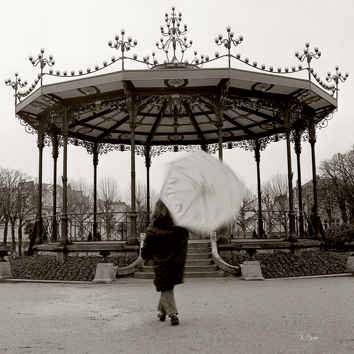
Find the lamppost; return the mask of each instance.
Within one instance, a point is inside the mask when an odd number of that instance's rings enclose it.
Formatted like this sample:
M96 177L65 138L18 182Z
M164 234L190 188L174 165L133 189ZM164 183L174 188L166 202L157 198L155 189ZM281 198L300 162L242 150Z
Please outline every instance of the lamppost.
M304 53L301 55L300 56L299 52L295 52L295 56L302 62L306 59L308 66L308 71L309 81L311 81L311 72L313 72L313 70L310 65L312 59L319 59L321 55L321 53L317 47L314 48L314 53L309 51L309 44L308 42L305 44L306 48L304 49Z
M132 41L132 37L128 37L127 41L124 40L125 31L123 28L121 31L122 38L123 39L119 40L119 35L115 35L115 41L114 45L112 41L108 41L108 44L111 48L115 48L116 50L121 49L122 71L123 69L124 71L124 52L129 50L137 45L137 40Z
M231 56L230 52L231 48L231 44L232 44L236 46L240 44L243 40L244 37L241 34L238 39L234 39L234 32L231 31L231 27L229 26L226 28L228 37L225 39L223 39L223 35L221 34L219 34L219 36L215 38L215 43L220 46L220 45L224 44L228 51L228 53L229 69L231 66Z
M18 90L20 88L22 88L26 86L27 85L27 81L21 82L21 78L19 77L17 71L15 74L15 81L11 81L11 79L10 78L4 81L7 86L11 86L15 91L15 95L14 93L15 99L15 105L17 105L17 99L19 95Z
M326 79L326 81L331 82L332 80L335 84L336 99L338 100L338 93L339 89L338 87L339 81L345 82L349 75L349 73L345 73L345 76L342 76L341 72L339 72L339 68L337 65L335 68L336 72L336 74L332 76L330 72L328 72Z
M41 85L42 87L43 79L43 70L46 65L50 66L51 68L54 64L55 66L55 60L53 59L53 55L49 55L49 59L44 58L43 53L44 55L44 48L41 48L40 52L37 59L33 59L33 56L29 56L29 59L30 61L33 65L34 66L40 65L41 72L40 75Z

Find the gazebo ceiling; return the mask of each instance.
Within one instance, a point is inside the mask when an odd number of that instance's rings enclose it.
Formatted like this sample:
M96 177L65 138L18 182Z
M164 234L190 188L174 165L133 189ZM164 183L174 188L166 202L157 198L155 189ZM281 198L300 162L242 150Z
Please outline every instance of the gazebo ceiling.
M69 137L76 139L93 142L103 142L113 144L130 144L132 122L135 120L135 144L168 145L210 144L218 142L219 117L221 117L223 141L242 141L280 134L285 131L284 108L287 103L291 106L290 115L291 128L299 126L311 115L317 124L337 108L336 99L309 81L272 74L226 68L217 69L193 68L187 65L172 65L164 69L160 68L152 70L128 70L72 80L56 84L44 85L17 105L16 113L25 123L37 130L39 121L44 121L45 132L50 135L53 131L60 135L62 131L62 107L67 106L69 114Z

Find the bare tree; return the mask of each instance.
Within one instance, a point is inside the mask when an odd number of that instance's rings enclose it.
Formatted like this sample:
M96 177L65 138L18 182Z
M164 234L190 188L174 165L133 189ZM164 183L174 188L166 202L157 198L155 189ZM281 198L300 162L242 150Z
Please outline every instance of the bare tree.
M22 241L22 228L25 223L26 217L34 212L34 205L33 188L26 188L26 183L28 180L28 176L20 171L11 169L6 169L2 168L0 171L0 208L4 225L4 230L3 241L6 245L7 241L8 227L10 224L13 251L16 251L15 227L18 223L18 235L19 239L18 246L18 251L21 255Z
M235 216L234 221L231 225L230 229L230 233L237 235L242 234L242 237L247 238L247 230L251 231L251 226L254 220L255 215L256 211L256 202L257 198L253 194L251 189L248 189L245 193L241 204L239 214Z
M288 225L287 226L288 194L288 181L286 175L280 174L278 173L265 182L262 187L262 203L265 209L265 215L263 215L266 224L265 231L268 235L274 231L278 233L283 232L287 233Z
M333 223L335 215L337 214L336 211L339 210L338 205L338 199L341 197L335 193L336 189L333 185L332 179L324 178L319 178L317 186L318 192L318 207L320 215L326 214L330 227Z
M18 194L18 255L21 256L22 250L22 229L30 219L30 222L33 222L35 214L37 202L36 193L34 189L34 183L27 181L28 177L24 174L23 181L19 183Z
M336 154L331 158L321 162L319 170L323 179L327 180L327 185L331 190L331 194L335 199L342 216L343 222L348 223L346 222L354 223L354 145L351 150L343 154L340 153Z
M138 181L136 185L135 192L136 212L140 213L138 222L139 222L141 227L140 232L145 232L149 219L147 213L148 210L147 205L147 187L145 183ZM153 209L159 197L155 189L150 189L150 213ZM132 204L131 203L131 188L130 186L126 189L125 196L125 200L128 205Z
M78 237L81 241L87 239L90 231L90 227L87 227L92 211L92 194L93 196L92 188L87 182L82 179L70 181L70 185L68 187L67 203L68 207L68 213L72 215L71 224L71 230L75 234L71 236L74 238Z
M135 189L135 197L136 211L139 212L146 212L147 210L147 188L145 184L140 181L139 180L136 184ZM125 202L130 205L131 203L131 186L128 186L125 192Z
M98 197L99 199L98 204L98 208L100 212L100 215L103 220L105 225L106 237L107 240L110 240L113 232L115 228L115 210L120 199L121 194L120 189L118 182L114 179L110 177L105 177L99 181L98 188Z

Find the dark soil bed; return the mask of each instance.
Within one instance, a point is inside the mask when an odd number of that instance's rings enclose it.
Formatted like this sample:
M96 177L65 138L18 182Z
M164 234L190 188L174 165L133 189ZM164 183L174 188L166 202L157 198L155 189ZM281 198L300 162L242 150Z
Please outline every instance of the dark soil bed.
M290 253L280 252L272 253L256 254L255 257L260 263L263 276L265 278L298 277L302 276L321 275L345 273L346 267L346 254L342 254L331 252L316 252L308 251L299 256L295 256ZM250 260L250 256L242 252L233 252L232 257L223 259L228 263L234 265L238 265L246 261Z
M346 254L340 254L332 252L305 252L300 256L296 257L290 253L280 252L275 253L257 254L254 257L260 262L262 273L265 278L297 277L302 276L336 274L345 273L346 267ZM11 267L13 278L18 279L45 280L80 281L92 281L95 276L96 264L102 261L102 257L97 256L77 257L68 257L64 262L57 262L55 256L41 256L35 257L18 257L12 261ZM237 265L241 264L245 261L250 260L250 256L242 252L233 252L232 257L223 259L228 263L232 265ZM107 259L115 265L113 266L125 267L132 263L132 260L126 260L125 257L116 256L112 256Z
M57 262L55 256L42 256L32 257L18 257L12 261L11 267L13 278L18 279L45 280L79 281L91 281L95 278L96 265L102 261L102 257L98 256L76 257L78 256L68 257L64 262ZM117 256L113 256L106 259L115 266L124 267L132 263L131 260L126 261L125 257Z

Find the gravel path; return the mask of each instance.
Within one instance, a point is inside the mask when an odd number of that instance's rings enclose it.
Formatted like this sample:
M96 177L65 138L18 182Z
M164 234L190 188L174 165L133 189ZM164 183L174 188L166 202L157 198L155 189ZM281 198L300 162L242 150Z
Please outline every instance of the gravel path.
M204 279L186 279L186 283L175 288L177 305L179 309L180 326L171 326L169 322L158 322L156 308L159 294L155 290L151 280L143 280L131 278L120 279L111 284L75 284L6 282L0 284L1 308L2 320L0 342L0 353L101 353L130 353L134 354L167 353L258 353L264 354L307 353L352 353L354 349L354 304L353 300L354 280L352 276L306 279L251 281L243 281L236 278Z

